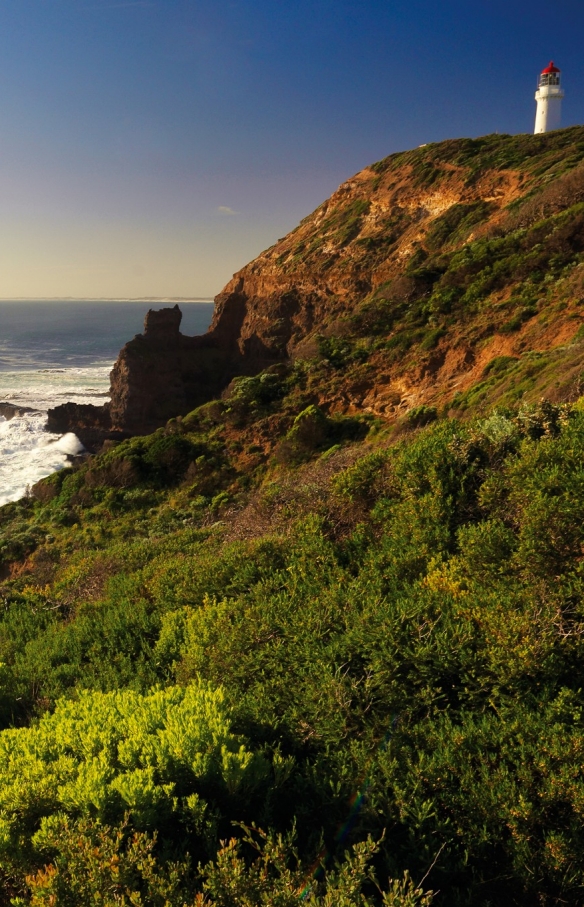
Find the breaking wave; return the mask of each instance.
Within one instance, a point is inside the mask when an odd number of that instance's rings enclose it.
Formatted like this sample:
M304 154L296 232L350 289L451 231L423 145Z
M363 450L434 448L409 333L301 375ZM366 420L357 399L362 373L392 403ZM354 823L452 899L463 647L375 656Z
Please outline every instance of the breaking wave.
M89 403L101 406L108 398L109 376L112 363L89 368L61 368L11 372L0 372L0 402L7 402L34 410L10 419L0 416L0 506L25 496L28 488L41 479L66 466L70 457L83 452L83 446L74 434L67 434L61 437L45 430L48 409L65 402Z

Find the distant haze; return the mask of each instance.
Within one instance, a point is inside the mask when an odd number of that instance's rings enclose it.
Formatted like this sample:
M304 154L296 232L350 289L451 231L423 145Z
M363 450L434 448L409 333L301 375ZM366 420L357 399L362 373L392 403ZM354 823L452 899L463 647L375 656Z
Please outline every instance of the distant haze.
M288 4L257 0L3 0L0 15L0 297L77 297L214 296L237 270L288 231L354 172L392 152L453 136L533 130L535 77L552 57L563 70L565 91L564 125L584 121L583 3L566 0L559 6L534 0L527 6L523 0L390 0L296 0Z

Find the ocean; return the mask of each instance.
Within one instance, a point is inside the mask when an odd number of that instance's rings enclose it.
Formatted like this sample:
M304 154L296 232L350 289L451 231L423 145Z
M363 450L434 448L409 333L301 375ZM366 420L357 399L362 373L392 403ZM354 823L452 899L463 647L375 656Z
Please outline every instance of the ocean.
M149 309L174 305L176 300L0 300L0 403L8 402L35 410L8 420L0 415L0 505L21 498L32 484L66 465L70 456L82 451L78 438L70 434L60 437L45 431L47 409L68 401L101 405L109 398L109 374L121 347L143 329L144 316ZM182 313L181 333L188 335L204 333L210 324L214 304L205 300L178 300Z

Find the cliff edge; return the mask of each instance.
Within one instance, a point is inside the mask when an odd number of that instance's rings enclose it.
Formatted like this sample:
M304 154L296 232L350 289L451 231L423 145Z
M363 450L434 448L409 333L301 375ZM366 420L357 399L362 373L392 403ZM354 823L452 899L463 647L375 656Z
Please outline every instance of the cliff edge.
M367 411L390 420L418 405L454 405L488 375L489 363L499 359L498 376L528 353L546 355L564 349L581 325L579 305L584 278L580 257L584 250L584 128L576 127L542 135L498 136L448 141L393 155L361 171L345 183L294 230L237 273L216 299L213 321L207 334L189 338L180 333L181 312L177 307L147 314L144 331L123 347L111 375L111 402L101 408L66 404L49 412L50 430L75 431L90 448L104 439L148 432L220 394L236 375L252 375L282 360L328 358L337 370L321 388L318 402L334 411ZM554 382L533 382L530 390L562 394L581 364L566 353L564 365L554 364Z

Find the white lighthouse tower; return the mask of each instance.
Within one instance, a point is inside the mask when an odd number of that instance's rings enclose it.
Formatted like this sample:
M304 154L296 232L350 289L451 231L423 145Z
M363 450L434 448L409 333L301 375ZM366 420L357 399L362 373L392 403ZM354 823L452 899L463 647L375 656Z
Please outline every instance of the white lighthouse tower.
M537 102L537 107L534 134L545 133L560 128L561 122L561 105L564 92L561 86L561 72L552 61L547 68L543 70L539 78L539 87L535 94L535 98Z

